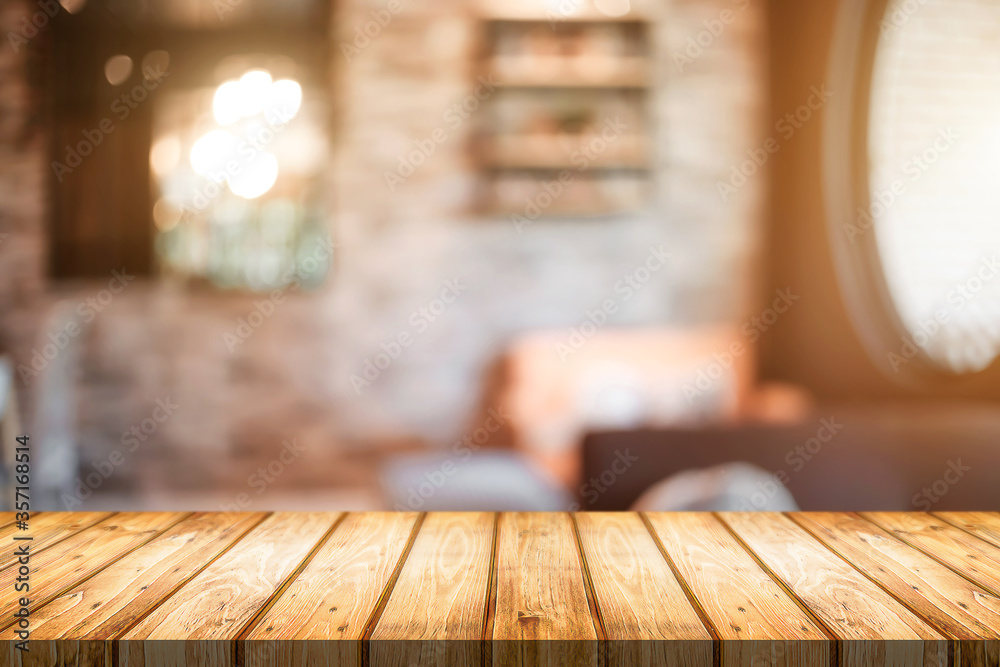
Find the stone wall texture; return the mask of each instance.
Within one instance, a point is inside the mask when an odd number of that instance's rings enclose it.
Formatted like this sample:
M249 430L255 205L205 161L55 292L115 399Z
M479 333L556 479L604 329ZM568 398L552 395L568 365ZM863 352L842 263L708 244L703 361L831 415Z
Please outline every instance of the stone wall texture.
M319 292L282 294L247 338L226 338L256 311L268 311L267 299L136 280L100 311L84 341L80 426L83 473L121 445L128 429L148 427L158 399L175 402L176 410L143 437L106 490L244 488L261 463L278 456L287 441L300 443L304 453L275 486L367 485L374 468L364 462L377 447L446 446L475 427L485 388L484 377L510 342L526 331L575 327L612 292L615 282L644 263L652 247L664 247L672 258L614 318L610 326L678 326L739 320L755 306L757 251L767 185L763 170L724 198L718 186L765 139L766 67L764 0L661 0L653 12L655 87L651 94L654 196L646 213L619 218L539 220L519 233L509 218L472 215L478 177L467 146L478 119L475 114L456 129L443 120L449 108L473 93L477 75L473 57L480 25L472 0L401 0L402 10L362 50L347 57L338 44L350 44L383 0L338 1L330 37L335 44L330 97L334 107L334 155L328 178L330 229L336 244L333 275ZM20 320L13 315L21 301L43 290L44 164L37 141L0 148L0 232L10 234L0 244L0 327ZM448 137L412 176L390 193L384 177L414 145L442 127ZM403 334L409 344L364 387L354 380ZM106 286L97 283L70 291L69 302L84 303ZM21 77L3 74L3 88L24 86ZM14 20L6 2L2 20Z

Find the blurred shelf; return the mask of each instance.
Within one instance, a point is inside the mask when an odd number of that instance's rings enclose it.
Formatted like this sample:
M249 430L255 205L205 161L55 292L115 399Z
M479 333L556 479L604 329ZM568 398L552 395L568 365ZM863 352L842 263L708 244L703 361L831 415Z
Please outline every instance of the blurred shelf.
M518 208L511 206L492 205L482 212L492 216L514 216L519 215L532 222L536 220L543 221L574 218L590 218L638 214L643 212L643 206L628 207L612 204L597 206L561 206L548 208L540 215L532 219L526 212L524 207Z
M652 87L645 75L638 75L632 74L597 77L563 76L553 77L529 72L519 73L515 75L504 75L493 72L498 88L543 88L562 89L577 88L600 89L648 89Z
M619 58L617 63L601 57L551 58L524 58L498 57L491 60L489 68L492 76L501 87L544 88L630 88L646 89L651 87L650 77L643 58Z
M618 17L601 14L589 0L543 3L536 0L511 0L501 3L483 1L481 13L485 26L480 72L486 74L497 89L511 91L492 100L492 126L480 133L475 155L484 185L481 209L490 214L521 214L527 217L594 217L643 211L648 203L653 168L645 107L654 84L648 18L639 11L647 4L642 0L630 0L634 11Z
M494 169L553 170L568 169L572 170L617 169L644 170L650 168L644 137L638 136L622 136L611 142L604 141L600 134L543 136L516 136L494 137L484 148L481 155L483 164ZM591 143L599 140L605 143L606 148L600 151L589 147Z
M563 0L551 3L534 0L506 0L502 3L495 0L479 0L477 10L480 16L485 20L495 21L545 23L554 25L560 23L636 23L650 20L649 11L656 2L650 0L632 0L628 5L629 11L616 16L599 11L590 0Z
M553 12L549 15L529 12L517 13L494 11L490 13L481 15L484 20L495 22L518 23L557 25L561 23L571 24L610 23L622 24L633 23L645 23L650 19L635 13L631 13L620 16L610 16L595 12L591 13L571 15L562 15L557 12Z

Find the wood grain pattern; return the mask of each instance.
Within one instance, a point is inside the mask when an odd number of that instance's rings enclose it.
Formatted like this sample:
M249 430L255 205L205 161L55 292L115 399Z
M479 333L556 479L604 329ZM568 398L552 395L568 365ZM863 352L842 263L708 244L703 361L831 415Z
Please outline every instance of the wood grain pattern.
M244 644L244 664L248 667L265 667L278 664L311 664L329 658L332 664L360 664L359 642L366 630L366 624L402 555L417 519L417 513L366 513L348 515L305 569L257 623Z
M976 537L929 514L915 513L862 513L864 517L889 531L894 535L915 547L931 554L937 559L964 576L989 589L995 594L1000 594L1000 548Z
M709 514L681 513L648 513L647 517L658 539L711 622L722 643L722 660L725 665L775 664L779 665L828 664L831 651L831 639L782 589L754 560L716 518Z
M427 664L488 666L677 664L692 667L762 665L1000 667L1000 512L892 513L695 514L691 513L323 513L228 514L204 513L41 514L32 517L31 598L31 653L14 650L17 564L11 561L19 532L0 526L8 567L0 571L0 665L19 667L131 667L160 665L381 667Z
M496 516L491 513L435 513L426 518L371 637L371 659L374 664L479 664L483 661L482 646L485 632L486 610Z
M32 639L36 641L62 638L74 640L105 640L114 638L141 618L225 549L233 544L264 517L264 513L232 514L200 513L184 520L126 556L116 561L94 576L57 597L32 615ZM0 634L0 639L14 639L13 628L9 628Z
M598 631L590 610L581 558L576 543L572 520L568 514L504 513L500 518L497 538L495 611L492 629L494 665L597 665Z
M753 515L726 513L720 516L792 593L839 638L840 657L843 665L864 665L882 662L893 664L935 664L947 658L947 645L940 633L908 610L898 601L827 549L786 516L769 513Z
M793 519L845 559L904 603L913 611L952 639L960 640L957 664L1000 664L1000 598L973 584L933 559L909 547L885 531L857 516L831 513L795 514Z
M12 544L14 536L31 536L31 554L38 554L45 549L65 538L86 528L94 525L112 516L111 512L88 513L84 512L75 512L63 513L54 512L50 513L40 513L31 517L28 523L29 531L20 531L15 524L0 529L0 545ZM6 568L16 561L13 550L4 549L0 558L0 569Z
M1000 547L1000 514L984 512L938 512L933 515L937 517L999 547Z
M581 543L609 649L608 663L614 665L655 664L675 664L686 660L693 664L708 666L712 664L712 637L688 599L642 520L637 514L583 513L575 515Z
M30 608L34 610L43 605L63 591L102 569L155 537L185 517L185 513L120 513L101 523L75 534L30 557L31 578L30 598L34 601ZM11 566L0 572L0 619L10 619L22 594L13 587L19 568Z
M167 664L188 662L221 665L231 664L235 659L235 639L333 527L341 513L274 513L242 539L237 546L215 561L122 637L129 642L123 644L122 661L125 665Z

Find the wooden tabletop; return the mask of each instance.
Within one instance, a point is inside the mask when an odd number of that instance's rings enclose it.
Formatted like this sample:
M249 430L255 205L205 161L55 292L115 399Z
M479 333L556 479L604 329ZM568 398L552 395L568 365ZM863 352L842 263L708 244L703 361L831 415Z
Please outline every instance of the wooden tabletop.
M0 665L440 665L871 665L1000 665L1000 513L726 514L614 513L327 513L44 513L31 516L26 532L10 515L0 515L0 620L4 640ZM30 543L30 652L19 651L15 616L26 593L14 589L23 573L14 549Z

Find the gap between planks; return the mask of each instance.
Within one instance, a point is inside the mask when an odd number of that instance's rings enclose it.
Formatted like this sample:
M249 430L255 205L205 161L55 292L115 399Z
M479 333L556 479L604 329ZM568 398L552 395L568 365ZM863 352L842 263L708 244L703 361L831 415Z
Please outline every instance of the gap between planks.
M604 621L598 603L589 566L582 543L579 527L575 514L571 512L567 512L573 529L573 533L584 581L584 585L598 644L598 667L605 667L608 663L608 646L606 641L607 635Z
M797 513L785 512L784 514L810 537L819 543L872 583L898 602L902 606L931 627L937 632L948 639L949 643L956 640L951 633L926 616L887 586L883 584L851 560L837 548L823 540L799 520ZM887 531L876 525L876 527L885 532L905 546L911 547ZM844 513L865 520L855 512Z
M31 552L33 556L39 554L84 531L90 529L119 515L119 512L109 512L107 516L95 520L89 523L81 524L78 528L69 531L64 535L40 548ZM32 515L29 519L29 527L31 521L42 514L55 514L52 512L39 512ZM18 564L16 559L6 566L0 567L1 571ZM17 522L13 521L8 524L3 524L0 528L5 528L13 525ZM103 514L99 512L98 515Z
M947 569L953 572L968 582L985 590L995 596L1000 597L1000 588L984 581L975 579L954 566L931 550L923 547L900 535L890 526L885 526L863 513L856 513L859 517L887 533L907 546L922 554L929 557ZM961 533L975 538L976 542L982 542L989 547L995 550L1000 547L987 540L980 538L974 534L955 526L929 513L928 516L935 518L949 526L953 527Z
M42 600L33 609L38 609L70 592L79 585L89 580L117 562L150 543L195 514L194 512L180 513L179 519L157 531L151 537L122 553L118 559L112 560L100 567L93 570ZM38 553L42 552L60 543L70 537L78 535L95 528L121 514L115 511L109 516L101 520L72 532L42 549ZM0 627L0 631L6 630L16 624L16 620Z
M304 570L347 517L350 512L342 512L332 525L316 543L297 566L275 590L271 595L237 633L232 645L232 659L234 667L242 667L244 663L243 648L243 641ZM255 525L260 525L266 517Z
M646 512L638 512L639 517L646 528L659 552L664 559L673 575L707 631L712 638L713 667L721 667L722 658L721 651L721 635L714 626L704 608L687 581L683 578L669 554L657 535L648 517Z
M116 667L120 664L120 639L137 626L202 572L240 543L245 537L259 526L273 514L272 512L264 512L261 518L256 522L249 525L245 531L213 557L208 559L204 565L192 571L190 575L184 578L145 612L139 615L136 619L121 630L111 641L111 666Z
M930 515L944 523L952 526L994 547L1000 548L1000 539L995 540L975 532L955 521L945 512L929 512Z
M746 542L723 518L718 512L711 512L712 515L756 563L767 576L771 578L793 603L797 605L829 638L831 647L830 654L830 667L838 667L841 663L841 642L836 632L825 622L802 600L783 581L758 555Z
M362 635L360 657L361 667L368 667L370 663L370 640L399 578L402 569L410 554L418 534L426 519L427 513L421 512L414 524L407 542L385 587L365 625L365 629Z

